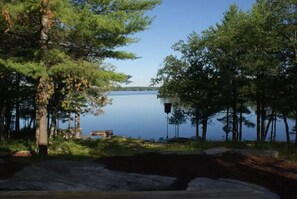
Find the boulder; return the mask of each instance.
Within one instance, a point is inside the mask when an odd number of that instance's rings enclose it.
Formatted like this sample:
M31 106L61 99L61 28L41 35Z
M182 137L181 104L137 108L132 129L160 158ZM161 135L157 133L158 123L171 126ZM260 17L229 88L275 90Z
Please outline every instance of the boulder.
M11 154L13 155L11 156L16 157L31 157L31 152L29 151L18 151Z
M278 151L270 150L264 150L248 149L235 149L231 151L234 153L239 153L245 155L254 155L258 156L267 157L279 158L279 154Z
M253 197L251 198L257 197L255 198L273 199L278 198L278 195L269 191L269 190L263 187L253 184L240 181L231 179L227 179L221 178L216 180L208 178L196 178L189 183L187 189L189 191L213 191L211 190L218 192L233 192L231 191L238 193L248 193L246 194Z
M25 168L21 171L17 172L14 177L1 181L0 182L0 190L20 190L24 191L29 190L63 191L133 191L156 190L168 190L176 178L152 175L144 175L129 173L124 173L111 171L92 161L76 161L54 160L49 160L39 163L37 163Z
M216 147L218 148L213 148L205 150L204 149L204 154L209 155L215 156L219 156L226 152L228 152L232 150L225 147Z

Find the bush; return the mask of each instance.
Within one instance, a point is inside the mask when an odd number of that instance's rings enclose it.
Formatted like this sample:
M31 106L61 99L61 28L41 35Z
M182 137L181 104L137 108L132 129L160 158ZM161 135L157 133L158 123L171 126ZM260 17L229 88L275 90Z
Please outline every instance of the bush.
M8 152L25 151L34 151L35 147L35 142L30 140L9 140L7 141L1 141L0 144L0 151L4 152Z

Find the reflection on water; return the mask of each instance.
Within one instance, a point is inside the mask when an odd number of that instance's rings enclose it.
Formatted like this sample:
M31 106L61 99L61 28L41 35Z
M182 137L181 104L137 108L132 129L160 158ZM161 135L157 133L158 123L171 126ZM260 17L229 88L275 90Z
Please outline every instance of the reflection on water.
M99 116L87 115L81 117L81 126L85 135L88 135L91 130L113 130L115 135L138 138L151 139L157 140L162 137L166 138L166 115L164 112L164 100L157 99L157 92L153 91L119 91L110 93L109 97L112 98L112 105L109 105L104 108L104 114ZM217 119L213 118L208 126L207 139L210 140L224 140L224 136L225 134L222 129L222 123L218 122ZM180 126L180 137L190 137L195 136L195 129L189 122ZM249 128L243 128L243 138L247 140L252 140L256 139L256 128L247 129ZM279 122L277 128L277 140L285 140L284 126L282 122ZM174 126L169 125L169 138L175 135ZM249 119L254 120L255 115L249 115Z

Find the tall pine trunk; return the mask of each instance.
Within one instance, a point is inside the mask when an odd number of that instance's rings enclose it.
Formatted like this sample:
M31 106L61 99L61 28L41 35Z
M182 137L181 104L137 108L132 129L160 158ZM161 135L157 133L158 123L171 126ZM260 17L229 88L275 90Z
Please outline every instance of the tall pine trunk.
M19 91L20 78L18 73L16 76L16 99L15 110L16 108L15 113L16 114L15 121L15 131L17 135L20 131L20 102L19 95L20 89Z
M225 140L228 141L229 140L229 136L228 138L229 134L229 127L230 129L229 124L229 114L230 110L229 105L229 100L227 103L226 119L226 130L225 134L226 132L226 136Z
M238 128L237 123L238 125L237 116L237 90L235 80L233 80L233 84L232 101L232 107L233 111L232 116L232 141L235 142L237 141L238 137Z
M261 110L261 141L264 142L266 138L265 136L266 128L266 124L265 126L266 122L266 112L264 103L264 99L262 97Z
M261 114L260 116L261 110L260 112L261 108L261 103L259 87L259 75L257 78L257 84L256 99L256 123L257 133L256 131L257 135L257 141L259 142L261 139L260 133L261 131Z
M36 108L38 119L39 124L37 124L38 128L36 130L36 134L38 146L39 154L42 156L47 155L48 142L47 121L47 105L50 98L53 92L53 88L52 83L48 75L44 75L44 76L39 78L38 82L37 95L37 104ZM42 56L48 54L48 33L51 26L51 19L50 0L41 0L40 19L41 24L40 39L40 47ZM50 67L48 63L45 60L44 66L47 72Z
M273 141L275 141L276 137L276 133L277 119L277 111L275 111L274 120L274 126L273 137Z
M230 111L231 98L230 89L230 82L228 82L227 89L227 103L226 118L226 136L225 140L228 141L229 139L229 135L230 123L229 119L230 121L229 117Z
M80 121L80 114L81 113L77 112L75 114L75 129L74 129L75 131L75 135L74 135L76 139L77 139L81 138L81 134Z
M4 102L2 105L1 103L0 112L0 140L4 140L5 138L4 133L5 135L5 118L6 106Z
M270 138L271 142L274 142L276 137L276 132L277 118L277 112L276 110L273 114L271 129L271 140Z
M46 106L45 106L41 104L38 105L39 123L39 136L38 143L39 155L44 156L42 155L47 155L48 142L47 129L47 113Z
M283 112L282 116L283 115L284 124L285 124L286 138L287 143L290 143L290 135L288 121L287 123L287 118Z
M207 126L208 117L204 116L203 115L202 122L202 141L206 141Z
M68 130L72 129L71 128L71 113L72 112L68 111Z
M241 98L240 101L240 109L239 124L239 137L238 139L241 143L242 139L242 131L243 117L243 102Z
M272 137L274 125L273 119L274 121L274 110L272 110L271 114L269 116L268 122L265 129L265 132L264 137L266 141L266 139L268 134L269 128L271 128L271 132L270 141L272 140Z
M51 120L50 133L50 137L53 137L57 135L57 109L55 108L53 108Z
M13 103L10 99L9 102L8 100L6 106L5 121L5 130L4 135L6 140L10 137L11 133L12 119L13 107Z
M260 102L257 101L257 108L256 113L257 111L256 115L257 119L256 117L256 122L257 124L256 123L257 129L257 141L260 142L261 138L260 134L261 132L261 122L260 107Z
M196 119L195 125L196 127L196 137L198 140L199 136L199 119L197 114Z
M47 123L47 103L49 95L49 93L48 89L50 86L49 78L40 78L38 83L37 96L37 108L36 106L37 112L37 124L36 135L38 147L39 155L43 156L48 154L47 153L48 142Z
M297 149L297 112L296 110L295 117L295 146Z

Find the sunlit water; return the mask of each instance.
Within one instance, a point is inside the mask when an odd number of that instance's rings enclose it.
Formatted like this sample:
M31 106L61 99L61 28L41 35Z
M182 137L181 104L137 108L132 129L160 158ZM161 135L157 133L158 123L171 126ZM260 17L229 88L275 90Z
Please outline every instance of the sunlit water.
M129 92L125 91L126 92L112 92L109 96L112 100L112 105L104 106L104 114L98 116L88 115L81 116L81 125L84 135L89 135L90 131L97 130L113 130L114 134L119 136L157 140L161 138L166 138L167 130L167 124L166 113L164 113L164 101L157 98L157 92L151 91L150 92L146 91L137 92L133 91ZM225 140L225 134L222 129L223 124L214 118L208 123L207 140ZM188 122L185 124L181 124L179 132L180 137L190 137L195 136L195 128ZM243 136L244 140L256 140L256 128L249 128L243 127ZM279 121L277 124L277 140L285 140L285 130L283 121ZM168 134L169 138L175 137L175 129L173 125L169 125ZM254 122L256 115L252 114L247 117ZM292 120L289 125L293 126ZM229 138L231 138L231 134L229 134ZM200 130L200 136L201 134L201 128Z

